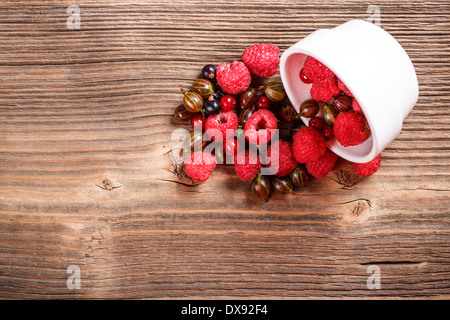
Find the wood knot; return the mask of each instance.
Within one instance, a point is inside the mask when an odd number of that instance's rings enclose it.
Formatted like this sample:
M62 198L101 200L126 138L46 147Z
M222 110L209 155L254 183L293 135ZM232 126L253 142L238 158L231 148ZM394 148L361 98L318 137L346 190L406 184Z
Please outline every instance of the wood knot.
M371 205L370 201L365 199L360 199L362 200L358 200L352 204L351 210L350 212L350 216L355 219L359 219L363 218L367 216L371 210Z
M364 211L366 208L366 202L357 202L352 209L351 214L351 215L355 217L359 217Z
M170 172L175 175L178 179L180 184L190 187L194 187L199 184L197 183L193 180L193 179L188 176L185 170L185 166L183 162L183 164L177 164L173 163Z
M358 199L356 200L344 203L347 207L345 211L348 213L344 215L344 219L350 221L360 221L365 220L369 216L372 209L372 206L370 200L366 199Z
M182 154L182 151L177 149L172 149L172 163L171 168L168 170L178 178L180 184L190 187L195 187L193 186L199 185L193 179L188 176L185 170L185 165L181 158Z
M357 183L361 181L361 180L360 176L355 173L350 172L343 169L342 169L336 173L336 180L333 181L335 181L339 184L343 186L343 188L350 188L356 185Z
M102 185L97 185L96 183L96 186L102 189L107 191L111 191L115 189L122 187L120 186L115 186L112 181L108 179L104 179L101 184Z

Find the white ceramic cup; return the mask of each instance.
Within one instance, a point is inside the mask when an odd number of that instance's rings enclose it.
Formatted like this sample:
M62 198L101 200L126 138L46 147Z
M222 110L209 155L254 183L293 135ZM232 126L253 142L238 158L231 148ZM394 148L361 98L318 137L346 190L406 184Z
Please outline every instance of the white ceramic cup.
M365 163L371 161L387 147L400 133L404 120L418 101L419 90L417 78L413 64L407 54L398 42L382 28L363 20L352 20L333 29L322 29L314 32L285 51L281 57L280 68L281 77L288 96L298 113L303 100L311 99L310 91L311 85L303 83L298 76L308 55L312 56L330 68L347 87L359 103L369 123L372 134L370 138L359 146L345 147L335 140L329 142L329 148L335 153L343 158L355 163ZM304 122L308 125L309 119L303 118Z

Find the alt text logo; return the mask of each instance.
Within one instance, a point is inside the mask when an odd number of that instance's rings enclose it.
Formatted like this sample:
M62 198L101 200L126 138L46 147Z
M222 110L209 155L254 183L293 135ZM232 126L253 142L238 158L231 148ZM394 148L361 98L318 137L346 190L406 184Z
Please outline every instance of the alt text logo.
M381 271L379 267L375 265L368 266L367 273L371 274L367 280L367 288L370 290L380 290L381 288Z
M68 289L71 290L77 289L77 290L81 289L81 276L80 267L75 265L70 265L67 269L66 273L70 275L67 280L66 283Z

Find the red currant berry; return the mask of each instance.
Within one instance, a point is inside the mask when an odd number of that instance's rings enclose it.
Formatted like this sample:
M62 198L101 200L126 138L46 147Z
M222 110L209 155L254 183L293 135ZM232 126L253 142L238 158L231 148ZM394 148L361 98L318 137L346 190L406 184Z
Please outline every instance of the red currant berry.
M325 123L322 118L318 117L313 117L309 122L309 126L315 129L319 132L322 133L325 128Z
M335 138L334 131L333 132L333 127L327 125L323 131L323 135L326 141L329 141Z
M205 130L206 119L201 115L195 115L191 120L191 125L195 130L195 128L203 130Z
M235 98L231 95L226 95L221 98L220 102L222 106L222 109L226 112L232 111L236 106L237 102Z
M236 139L232 138L234 139L227 139L224 146L225 153L230 156L236 155L239 150L239 144Z
M268 98L267 96L263 95L264 96L259 97L256 103L257 108L260 109L268 109L270 108L271 102Z
M304 69L302 68L299 75L302 82L307 83L305 84L310 84L314 82L314 81L308 78L304 73Z

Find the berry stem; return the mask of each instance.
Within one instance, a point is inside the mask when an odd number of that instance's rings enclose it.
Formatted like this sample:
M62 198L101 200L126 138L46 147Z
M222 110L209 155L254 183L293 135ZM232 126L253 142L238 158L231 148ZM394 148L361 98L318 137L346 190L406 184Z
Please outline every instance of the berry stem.
M366 124L363 129L362 132L365 132L370 130L370 126L367 124Z

